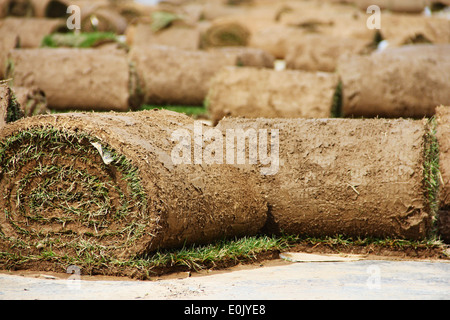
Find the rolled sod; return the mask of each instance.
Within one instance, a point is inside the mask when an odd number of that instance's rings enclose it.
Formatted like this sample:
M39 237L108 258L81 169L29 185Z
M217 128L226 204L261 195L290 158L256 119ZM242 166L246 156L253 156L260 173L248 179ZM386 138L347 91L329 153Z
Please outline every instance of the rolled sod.
M275 57L266 51L261 49L256 48L244 47L231 47L213 48L208 50L212 52L216 51L221 52L230 55L235 56L236 60L235 65L240 66L260 68L274 68Z
M179 130L194 142L194 120L179 113L155 110L130 113L72 113L31 117L20 120L3 128L0 132L0 187L2 196L0 200L0 248L2 252L31 255L50 250L58 257L104 259L121 259L152 251L158 248L180 247L194 243L205 243L230 237L256 234L266 222L267 206L262 196L254 191L255 177L251 174L243 174L233 166L198 164L175 165L171 157L178 142L172 135Z
M450 243L450 107L441 106L436 109L437 127L437 139L439 147L439 152L440 156L439 161L440 181L439 210L439 231L442 238L448 243Z
M387 49L381 52L376 52L368 56L354 56L346 58L339 62L337 71L342 81L342 93L343 97L342 112L344 116L369 117L406 117L419 118L433 116L437 105L450 105L450 45L409 45L398 48Z
M68 30L64 19L29 18L25 19L21 18L11 17L4 19L0 26L0 34L14 34L18 36L20 48L36 48L40 47L44 37L56 32L64 32Z
M8 63L8 56L10 51L20 46L20 39L18 35L14 33L7 33L3 34L2 32L2 36L0 39L0 80L1 80L5 79L6 75L6 71ZM0 31L2 31L1 24L0 26Z
M129 26L126 31L128 45L133 46L159 45L172 46L186 50L198 50L200 46L200 32L197 28L185 26L175 26L158 31L154 31L151 24L137 23L138 24Z
M212 120L216 123L225 116L255 118L261 117L270 118L330 118L334 98L339 82L338 75L331 73L318 73L296 70L277 71L268 69L262 69L247 67L226 67L216 74L211 83L209 92L206 99L206 103Z
M342 235L350 237L397 237L411 239L422 239L430 233L434 215L432 198L426 185L429 179L436 179L436 175L428 178L429 164L425 159L431 146L427 121L397 119L393 120L383 119L249 119L225 118L216 126L225 133L228 129L240 130L250 138L254 132L261 139L261 129L270 143L268 147L258 151L259 159L255 165L237 165L244 172L250 170L259 173L262 168L271 168L271 174L260 174L260 180L257 186L265 196L269 207L266 232L319 237ZM266 155L273 161L269 164L265 159ZM250 159L248 151L245 158Z
M378 31L380 37L388 42L390 46L400 46L410 44L432 43L435 44L446 44L450 43L450 20L444 17L440 17L435 15L431 16L399 14L386 14L383 15L381 27Z
M97 7L93 6L90 8L87 6L81 10L81 30L84 32L112 32L116 34L124 34L128 24L127 20L116 11L105 6L99 6Z
M249 42L251 34L250 30L243 24L235 21L221 20L214 20L210 26L206 28L201 37L201 48L204 49L214 47L246 46Z
M0 18L7 16L26 17L32 17L35 13L33 4L31 0L0 0Z
M62 18L68 16L67 9L69 5L73 4L78 5L77 1L63 0L30 0L33 4L36 18L37 17L58 18Z
M342 38L330 35L314 34L306 34L303 36L292 40L287 49L287 53L285 59L287 69L294 69L312 71L335 72L339 58L348 55L362 54L368 52L370 43L363 39L351 38Z
M369 6L373 5L377 5L379 8L389 10L395 12L416 13L420 13L430 4L430 0L354 0L353 2L362 10L366 11Z
M10 55L9 64L9 75L13 80L15 86L38 87L46 93L49 108L60 110L100 110L127 111L135 104L135 97L136 89L133 84L135 76L125 53L119 50L111 51L104 51L100 54L96 49L48 48L28 49L13 50Z
M195 51L185 50L167 46L151 45L153 46L141 46L133 47L129 54L130 59L135 65L142 87L145 103L152 105L164 104L175 105L202 105L209 89L211 78L223 67L247 63L260 64L262 68L267 63L267 59L260 59L266 54L256 51L243 49L225 50L212 49L207 51L199 50Z

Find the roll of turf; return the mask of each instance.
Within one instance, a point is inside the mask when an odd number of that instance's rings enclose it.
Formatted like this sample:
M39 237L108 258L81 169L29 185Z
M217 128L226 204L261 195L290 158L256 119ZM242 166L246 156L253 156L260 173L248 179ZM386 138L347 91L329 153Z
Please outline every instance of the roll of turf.
M260 178L258 187L265 196L269 207L267 232L319 237L342 235L350 237L372 237L376 238L393 237L412 239L422 239L430 234L435 216L436 186L437 172L430 169L438 159L438 154L430 151L436 148L430 123L426 121L397 119L393 120L383 119L246 119L226 118L216 126L226 134L230 130L242 129L241 139L247 137L247 144L253 134L258 140L267 142L266 147L259 146L256 165L236 165L244 171L251 170L258 173ZM246 154L251 160L249 150Z
M335 93L338 86L338 75L331 73L319 73L296 70L277 71L268 69L245 67L226 67L219 71L212 80L206 101L212 120L216 123L225 116L255 118L261 117L270 118L330 118Z
M137 87L135 87L135 74L129 62L126 54L120 50L110 51L104 51L100 54L96 49L48 48L39 49L29 49L13 50L10 55L9 64L9 77L13 79L14 86L32 87L37 86L46 93L49 109L68 110L81 110L126 111L140 103L135 101ZM65 83L64 90L60 85Z
M74 258L89 257L94 259L109 258L118 259L148 252L159 248L180 247L185 244L204 243L229 237L254 234L260 230L266 221L267 206L262 196L254 191L255 178L252 174L244 175L232 166L197 164L177 164L171 159L178 143L194 141L194 120L184 115L167 111L144 111L131 113L72 113L25 118L7 126L0 132L0 187L2 196L0 200L0 248L2 252L31 255L50 250L57 256ZM173 135L178 131L187 139L178 141Z
M368 56L356 56L348 57L338 64L338 72L342 81L342 93L343 97L342 112L344 116L369 117L405 117L420 118L434 115L436 106L450 104L450 45L410 45L374 53Z

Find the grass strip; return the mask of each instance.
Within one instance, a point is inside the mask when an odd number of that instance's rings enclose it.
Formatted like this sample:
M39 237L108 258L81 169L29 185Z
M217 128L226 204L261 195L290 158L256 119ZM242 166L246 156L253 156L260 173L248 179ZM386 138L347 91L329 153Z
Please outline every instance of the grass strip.
M41 46L44 47L56 48L60 47L83 48L89 48L94 47L102 43L109 42L118 42L117 36L111 32L90 32L86 33L56 33L45 36L42 41Z
M206 107L202 106L173 106L167 105L169 106L151 105L144 105L139 109L144 110L151 110L155 109L166 110L182 113L183 113L189 116L196 117L206 116L207 115L207 111Z
M423 174L428 208L433 218L433 227L431 233L436 234L437 232L437 228L436 224L438 220L439 200L440 177L439 162L439 144L436 136L437 128L437 121L434 116L427 121L427 131L425 136L424 167Z

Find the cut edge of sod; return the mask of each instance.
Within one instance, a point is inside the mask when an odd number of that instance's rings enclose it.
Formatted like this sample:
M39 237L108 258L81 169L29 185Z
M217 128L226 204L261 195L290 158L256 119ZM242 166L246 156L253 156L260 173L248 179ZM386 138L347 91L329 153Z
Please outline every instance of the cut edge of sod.
M343 97L342 93L343 87L342 80L339 80L339 82L335 90L335 92L333 96L333 99L330 114L332 119L333 118L341 118L342 116L342 111Z
M430 236L437 236L438 229L437 225L439 206L440 173L439 164L439 143L436 135L437 131L437 122L436 117L427 118L426 131L424 139L425 145L424 151L423 174L423 178L427 209L431 215L431 222L432 224L430 232Z
M20 105L17 100L16 96L12 90L10 90L10 92L7 111L6 118L6 123L10 123L18 120L24 117L24 113Z

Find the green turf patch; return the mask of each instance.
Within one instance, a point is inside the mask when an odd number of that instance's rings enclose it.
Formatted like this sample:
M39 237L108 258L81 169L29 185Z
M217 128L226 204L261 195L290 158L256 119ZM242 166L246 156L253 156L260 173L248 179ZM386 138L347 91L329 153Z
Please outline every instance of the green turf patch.
M113 33L109 32L90 32L86 33L56 33L48 35L43 38L41 46L44 47L56 48L60 47L81 48L92 48L104 43L110 43L118 42L117 36Z
M206 107L202 106L173 106L167 105L169 106L151 105L143 105L142 107L141 105L141 110L151 110L155 109L166 110L182 113L183 113L189 116L198 117L207 116L207 111Z

